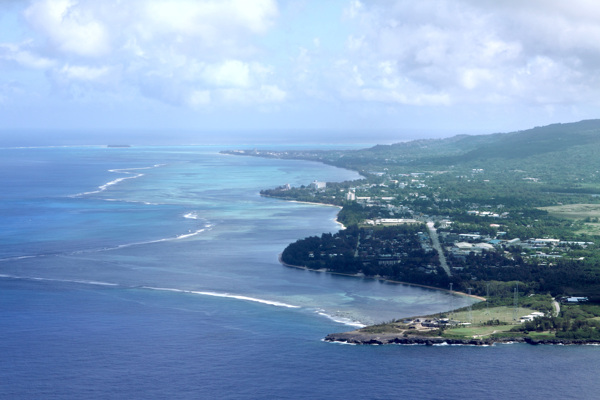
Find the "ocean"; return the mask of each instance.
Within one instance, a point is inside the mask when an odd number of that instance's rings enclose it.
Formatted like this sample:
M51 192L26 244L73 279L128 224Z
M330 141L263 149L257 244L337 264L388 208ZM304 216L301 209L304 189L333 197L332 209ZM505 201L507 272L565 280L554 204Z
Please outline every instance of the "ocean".
M445 292L363 278L334 275L285 267L278 263L278 256L287 244L301 238L339 230L335 207L297 203L261 197L258 191L287 183L297 186L315 181L340 181L359 178L355 172L311 162L220 155L218 146L183 146L112 148L90 146L76 147L0 148L0 398L15 399L111 398L246 399L381 399L398 398L449 399L469 397L478 399L519 398L596 398L600 388L596 373L600 358L598 346L534 346L518 344L483 347L447 346L357 346L322 342L325 335L402 317L434 313L469 304L470 299Z

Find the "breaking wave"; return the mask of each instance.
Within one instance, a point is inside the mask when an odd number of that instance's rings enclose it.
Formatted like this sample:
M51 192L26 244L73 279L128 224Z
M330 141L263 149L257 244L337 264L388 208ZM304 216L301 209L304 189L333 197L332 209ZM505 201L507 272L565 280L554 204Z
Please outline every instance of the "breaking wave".
M129 175L130 176L121 177L108 182L100 186L96 190L70 195L69 197L73 198L100 193L117 184L123 181L130 179L136 179L145 175L142 173L131 172L133 171L146 170L160 167L166 164L155 164L155 165L148 167L129 168L119 169L112 169L108 170L109 172Z

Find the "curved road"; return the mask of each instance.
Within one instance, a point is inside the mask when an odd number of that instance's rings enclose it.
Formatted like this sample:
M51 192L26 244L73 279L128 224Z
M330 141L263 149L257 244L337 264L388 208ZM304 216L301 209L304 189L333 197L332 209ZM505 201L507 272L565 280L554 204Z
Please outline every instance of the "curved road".
M553 303L552 303L555 311L555 315L557 318L560 314L560 305L557 301L553 299Z

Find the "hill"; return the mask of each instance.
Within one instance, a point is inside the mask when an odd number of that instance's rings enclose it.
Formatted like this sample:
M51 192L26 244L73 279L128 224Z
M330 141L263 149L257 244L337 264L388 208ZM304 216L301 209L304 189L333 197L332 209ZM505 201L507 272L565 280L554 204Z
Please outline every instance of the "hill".
M575 174L579 176L582 172L587 175L579 178L590 178L600 167L600 120L587 120L580 122L545 126L517 132L470 136L462 135L444 139L418 140L390 145L379 145L368 149L343 152L326 152L318 156L324 161L342 167L360 170L365 173L382 168L392 168L397 171L438 168L483 168L490 166L503 168L509 166L513 169L523 169L533 172L542 172L547 168L563 177ZM544 178L550 177L546 172Z
M283 260L290 264L345 273L354 273L444 288L451 284L465 291L470 288L478 295L485 295L490 284L494 292L509 297L516 283L523 294L539 293L588 297L600 301L600 149L600 119L574 123L556 124L517 132L473 136L461 135L445 139L419 140L352 151L238 151L233 154L313 160L359 171L365 178L357 181L303 186L295 189L286 185L260 192L264 195L288 199L343 205L337 219L350 229L336 234L302 240L290 245L283 253ZM414 224L414 229L397 225Z
M239 155L311 160L355 170L367 177L374 177L385 172L392 174L435 171L449 171L459 174L474 170L484 169L494 174L499 174L510 181L526 178L545 186L544 190L600 193L600 118L572 123L556 124L515 132L486 135L460 135L443 139L425 139L386 145L378 145L367 149L338 151L278 151L262 150L229 152Z

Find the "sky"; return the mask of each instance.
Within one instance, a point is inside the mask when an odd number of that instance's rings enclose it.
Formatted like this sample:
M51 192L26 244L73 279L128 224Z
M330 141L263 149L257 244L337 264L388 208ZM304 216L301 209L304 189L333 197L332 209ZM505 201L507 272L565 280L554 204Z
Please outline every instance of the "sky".
M193 142L285 140L392 142L412 138L507 132L555 123L599 118L600 114L600 4L594 0L292 0L0 0L0 135L21 135L33 130L43 135L88 138L106 131L145 140Z

